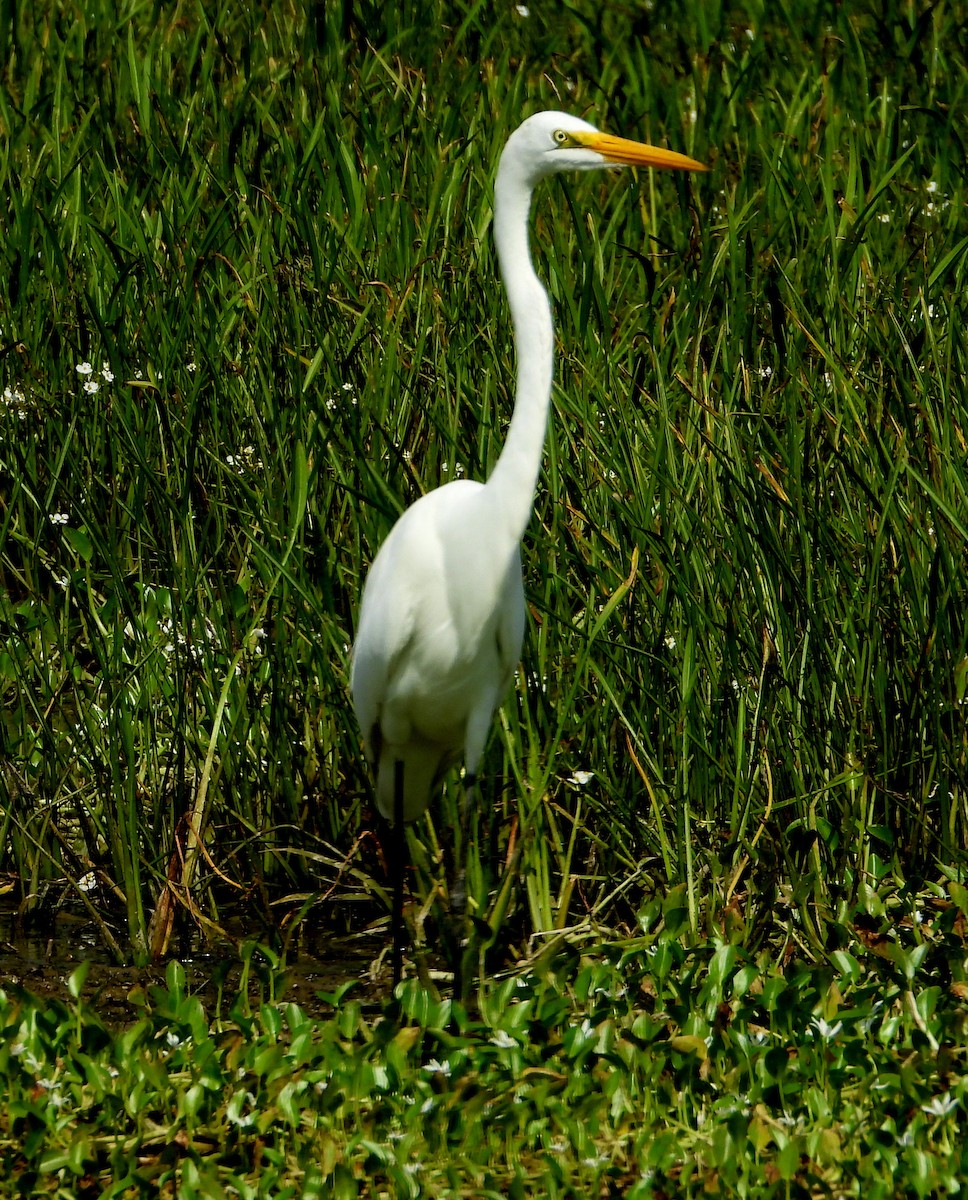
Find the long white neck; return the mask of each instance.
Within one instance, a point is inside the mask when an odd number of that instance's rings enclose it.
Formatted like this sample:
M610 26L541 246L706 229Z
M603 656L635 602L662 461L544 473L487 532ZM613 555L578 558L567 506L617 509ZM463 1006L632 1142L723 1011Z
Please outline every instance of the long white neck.
M528 224L533 182L508 163L506 154L499 164L495 188L494 230L500 273L506 289L513 322L517 367L517 382L514 408L504 448L485 486L496 502L500 499L500 518L508 532L518 543L527 525L533 508L533 498L540 469L547 426L553 371L553 324L548 296L533 268L530 255Z

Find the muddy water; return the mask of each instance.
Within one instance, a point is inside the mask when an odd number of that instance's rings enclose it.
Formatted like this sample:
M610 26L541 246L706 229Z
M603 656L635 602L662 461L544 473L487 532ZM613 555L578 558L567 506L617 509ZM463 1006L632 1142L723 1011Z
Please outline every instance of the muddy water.
M141 967L117 965L103 948L95 925L84 914L63 912L46 921L43 930L23 924L13 905L0 905L0 987L9 992L21 987L38 997L72 1003L66 981L83 960L90 963L82 997L108 1024L123 1025L139 1019L143 1012L138 996L156 986L165 987L166 963ZM388 969L374 965L386 942L382 932L358 934L337 939L309 932L285 955L285 984L275 997L296 1002L311 1016L325 1016L333 1011L319 994L330 993L347 981L355 981L351 995L365 1004L379 1006L389 993ZM189 991L200 996L209 1015L227 1014L239 992L242 965L238 945L245 936L260 937L237 930L239 942L185 944L174 955L185 968ZM266 960L256 952L251 961L249 995L254 1004L267 996L258 979Z

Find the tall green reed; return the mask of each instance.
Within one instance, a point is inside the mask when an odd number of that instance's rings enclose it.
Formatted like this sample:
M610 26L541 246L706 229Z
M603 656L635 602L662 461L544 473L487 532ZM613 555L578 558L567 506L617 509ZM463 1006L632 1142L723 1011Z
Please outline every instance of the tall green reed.
M317 891L317 913L338 928L382 896L367 773L345 695L348 650L363 569L403 505L459 472L481 479L498 456L510 410L514 354L489 236L492 170L505 135L534 107L563 107L710 159L710 177L576 180L544 190L534 213L534 256L554 302L561 346L545 471L526 545L530 626L525 659L488 753L476 902L502 952L546 931L630 927L649 893L681 886L694 930L738 912L754 936L813 929L836 904L961 868L965 844L965 498L963 290L968 239L960 204L957 111L965 80L952 9L882 14L854 4L822 17L803 4L770 15L745 7L633 14L606 4L562 22L460 6L385 10L365 34L356 13L121 12L93 5L80 20L22 12L7 44L0 177L9 214L1 284L3 508L0 513L3 859L28 900L59 880L98 915L119 910L126 943L141 955L178 908L215 923L226 900L260 910L277 897L295 909ZM420 897L438 887L447 807L412 835Z

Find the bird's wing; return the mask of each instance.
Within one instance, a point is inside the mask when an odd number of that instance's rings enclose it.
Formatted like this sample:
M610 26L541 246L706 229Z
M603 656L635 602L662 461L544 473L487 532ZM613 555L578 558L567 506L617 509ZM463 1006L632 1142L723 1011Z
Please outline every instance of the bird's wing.
M379 752L379 746L374 744L374 728L379 726L381 707L387 695L390 680L414 635L415 613L406 592L393 587L386 577L392 576L396 555L389 539L371 568L364 591L352 656L350 686L353 704L364 739L368 756L372 761Z

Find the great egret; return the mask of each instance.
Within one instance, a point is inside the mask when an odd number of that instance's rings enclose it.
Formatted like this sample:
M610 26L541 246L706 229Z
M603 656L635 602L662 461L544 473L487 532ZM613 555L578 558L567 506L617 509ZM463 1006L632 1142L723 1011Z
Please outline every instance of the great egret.
M400 516L378 553L365 582L352 658L351 691L368 758L376 769L376 798L380 814L394 825L396 865L393 923L394 983L399 980L404 824L421 816L446 771L463 757L468 803L496 708L508 688L521 652L526 619L519 546L530 516L546 432L553 374L553 321L548 297L531 264L528 224L532 193L539 180L554 173L628 165L699 171L706 166L684 155L602 133L582 119L548 110L529 117L506 141L496 175L493 225L499 265L513 320L517 367L516 400L504 448L486 483L457 479L424 495Z

